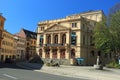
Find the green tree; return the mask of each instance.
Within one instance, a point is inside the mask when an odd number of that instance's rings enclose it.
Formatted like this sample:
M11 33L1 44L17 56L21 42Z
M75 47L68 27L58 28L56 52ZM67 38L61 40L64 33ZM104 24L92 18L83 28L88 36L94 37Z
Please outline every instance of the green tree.
M93 33L94 31L94 35L92 36L96 39L94 39L95 47L96 48L101 51L103 52L101 53L110 53L111 51L111 47L110 49L111 45L111 37L109 29L106 22L106 18L104 17L102 21L97 23L95 27Z
M117 8L116 12L114 11L115 12L111 14L107 20L105 17L104 17L101 22L98 22L95 27L94 30L94 35L93 35L95 39L94 41L95 45L95 47L101 51L103 53L113 53L114 55L114 60L116 60L117 62L119 55L120 57L120 9L118 10Z
M109 26L110 24L109 28L111 33L112 39L112 44L113 46L112 45L113 49L113 53L114 53L116 57L115 58L117 59L119 55L120 57L119 53L120 55L120 10L110 16L110 22Z

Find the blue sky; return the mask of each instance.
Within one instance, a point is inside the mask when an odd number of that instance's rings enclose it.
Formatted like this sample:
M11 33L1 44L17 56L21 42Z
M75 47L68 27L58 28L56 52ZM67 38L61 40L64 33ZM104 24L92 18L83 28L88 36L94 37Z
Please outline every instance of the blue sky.
M103 10L105 14L107 14L110 8L116 4L116 3L120 2L120 0L0 0L0 12L6 19L5 26L4 26L7 31L13 34L14 34L20 31L22 27L23 28L28 29L28 30L33 31L36 29L37 25L37 23L41 21L55 19L62 18L68 15L79 13L84 11L93 10Z

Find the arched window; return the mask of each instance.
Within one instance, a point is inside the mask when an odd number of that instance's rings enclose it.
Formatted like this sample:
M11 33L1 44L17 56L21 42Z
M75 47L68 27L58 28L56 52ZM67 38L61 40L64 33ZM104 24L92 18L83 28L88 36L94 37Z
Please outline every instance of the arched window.
M65 49L61 49L60 52L60 57L61 59L65 59L65 52L66 50Z
M101 51L98 51L98 56L101 56Z
M45 58L50 58L50 49L46 49L45 52L46 50Z
M57 49L53 49L53 56L52 54L53 59L56 59L57 57Z
M48 35L48 42L46 43L50 44L51 42L51 37L52 36Z
M91 51L90 53L91 57L94 57L95 55L94 51Z
M71 58L75 58L75 49L72 49L71 52Z
M62 37L62 43L65 44L66 42L66 34L63 34Z
M39 56L42 57L42 49L39 49Z
M58 35L55 35L54 40L55 40L54 43L57 44L58 44Z

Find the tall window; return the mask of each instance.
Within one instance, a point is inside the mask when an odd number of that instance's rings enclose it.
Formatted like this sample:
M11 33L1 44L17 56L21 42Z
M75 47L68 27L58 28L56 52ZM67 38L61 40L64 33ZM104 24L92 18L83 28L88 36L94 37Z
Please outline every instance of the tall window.
M101 56L101 51L98 51L98 56Z
M39 56L42 57L42 49L39 49Z
M83 35L83 45L85 45L85 35Z
M76 39L77 40L76 34L77 33L73 32L71 34L71 45L76 45L76 41L77 43Z
M43 35L41 35L40 38L40 46L44 45L43 44Z
M66 34L63 34L62 37L62 43L65 44L66 42Z
M60 57L61 59L65 59L65 49L61 49L60 52Z
M54 39L55 41L54 40L55 44L58 44L58 35L55 35Z
M91 57L94 57L95 55L94 51L91 51L90 54Z
M50 49L46 49L45 52L46 50L45 58L50 58Z
M48 42L46 43L50 44L51 42L51 35L48 35Z
M53 49L53 56L52 54L53 59L57 58L57 49Z
M71 52L71 58L75 58L75 49L72 49Z

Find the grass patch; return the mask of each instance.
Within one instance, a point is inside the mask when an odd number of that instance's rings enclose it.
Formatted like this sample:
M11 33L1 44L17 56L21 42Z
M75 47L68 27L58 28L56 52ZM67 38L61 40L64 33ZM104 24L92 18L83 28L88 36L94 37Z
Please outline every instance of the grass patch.
M110 62L110 63L106 65L106 67L111 68L115 68L120 69L120 65L118 63L114 62Z

